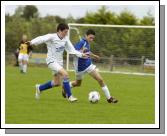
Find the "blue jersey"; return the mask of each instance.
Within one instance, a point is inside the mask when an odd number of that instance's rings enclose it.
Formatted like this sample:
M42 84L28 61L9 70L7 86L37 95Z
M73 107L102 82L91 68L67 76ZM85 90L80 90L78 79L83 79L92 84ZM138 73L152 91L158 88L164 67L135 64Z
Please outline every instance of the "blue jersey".
M91 58L83 59L85 58L77 58L79 57L75 58L74 62L74 66L76 71L79 72L83 71L87 68L92 64ZM87 42L85 38L83 38L74 46L76 50L77 50L84 53L90 53L90 46L88 42Z

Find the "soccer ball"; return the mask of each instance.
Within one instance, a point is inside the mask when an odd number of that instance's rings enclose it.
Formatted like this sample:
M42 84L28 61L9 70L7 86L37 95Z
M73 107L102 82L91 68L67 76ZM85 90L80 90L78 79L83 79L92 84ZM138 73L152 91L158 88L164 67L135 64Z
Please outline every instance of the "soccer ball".
M100 100L100 96L99 92L95 91L91 91L89 94L88 100L92 103L96 103Z

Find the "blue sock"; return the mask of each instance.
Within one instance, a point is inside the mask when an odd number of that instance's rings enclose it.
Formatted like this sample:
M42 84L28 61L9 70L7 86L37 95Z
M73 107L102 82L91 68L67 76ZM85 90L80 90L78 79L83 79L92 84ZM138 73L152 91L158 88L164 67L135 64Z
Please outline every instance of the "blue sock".
M49 81L49 82L42 84L39 86L39 90L41 91L54 87L54 85L53 81Z
M72 95L71 90L69 83L69 80L66 78L64 78L63 82L63 86L66 93L68 97L68 98Z

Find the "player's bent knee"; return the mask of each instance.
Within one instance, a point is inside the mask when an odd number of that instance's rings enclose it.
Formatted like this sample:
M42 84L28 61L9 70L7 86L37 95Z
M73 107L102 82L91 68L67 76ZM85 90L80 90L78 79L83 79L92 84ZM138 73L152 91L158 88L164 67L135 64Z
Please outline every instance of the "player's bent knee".
M62 68L59 72L61 74L63 78L64 79L70 78L69 77L69 76L67 72L67 71Z

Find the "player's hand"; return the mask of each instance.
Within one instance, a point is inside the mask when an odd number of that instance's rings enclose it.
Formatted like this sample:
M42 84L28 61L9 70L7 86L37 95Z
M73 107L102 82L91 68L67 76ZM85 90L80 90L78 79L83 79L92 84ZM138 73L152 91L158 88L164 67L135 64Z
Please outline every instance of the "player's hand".
M94 57L98 62L100 60L100 56L96 55Z
M94 54L90 55L92 56L92 58L98 61L100 60L100 56Z
M83 56L81 57L86 59L90 57L88 53L84 53L81 55Z

